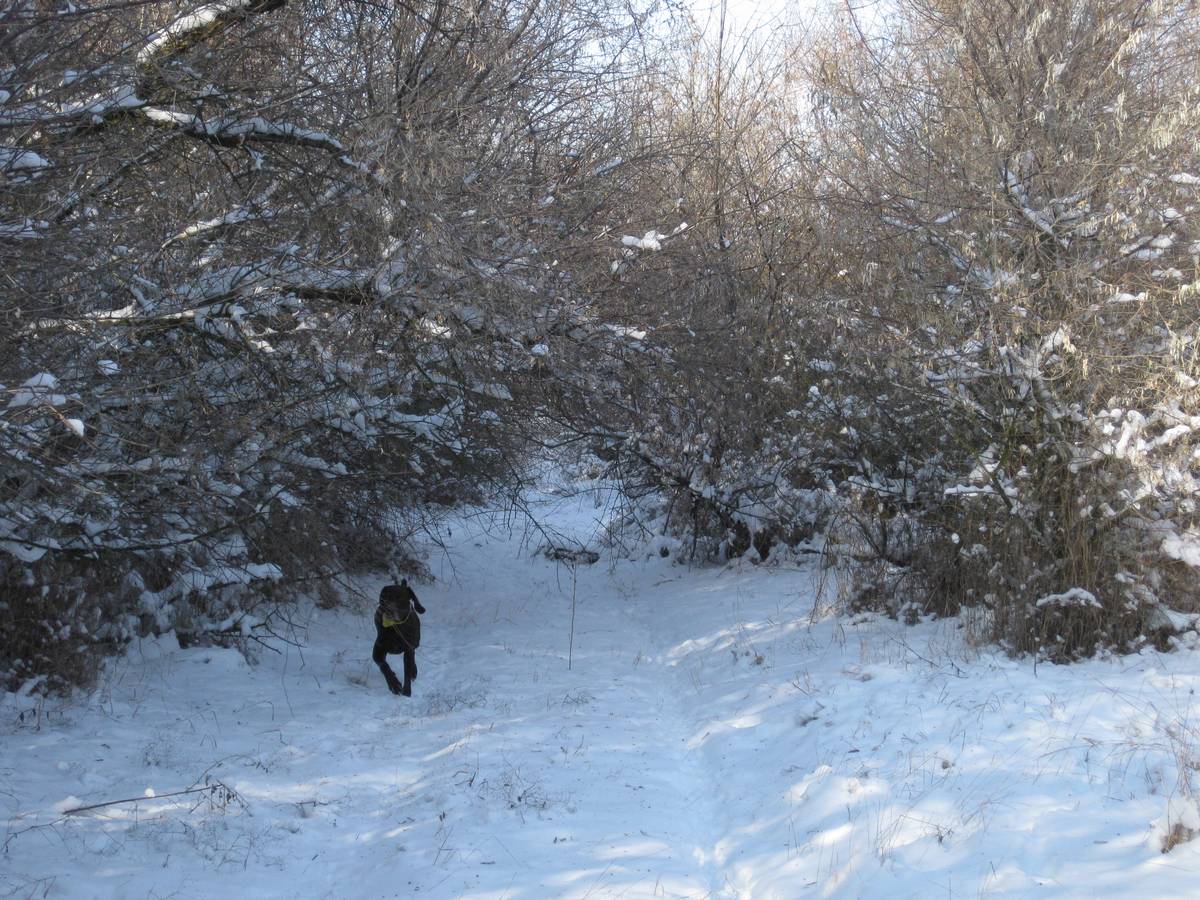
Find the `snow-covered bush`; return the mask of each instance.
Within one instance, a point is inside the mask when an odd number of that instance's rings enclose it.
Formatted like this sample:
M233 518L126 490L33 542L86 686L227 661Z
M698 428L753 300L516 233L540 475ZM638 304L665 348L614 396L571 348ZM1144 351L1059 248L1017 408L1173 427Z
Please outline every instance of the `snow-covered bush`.
M983 610L992 635L1015 649L1070 660L1102 646L1131 647L1170 624L1161 608L1194 605L1197 569L1190 565L1194 516L1195 321L1187 311L1196 277L1194 107L1197 21L1193 11L1112 0L1027 5L1019 15L981 4L933 4L904 2L883 33L848 50L845 30L834 34L812 67L829 201L840 207L865 250L843 262L854 291L841 293L852 320L870 325L867 346L892 363L896 388L926 409L916 426L930 431L917 463L931 476L905 505L918 534L910 560L886 560L904 571L889 582L892 609L909 602L943 612L966 605ZM867 396L867 417L885 420L895 403ZM885 495L895 471L869 489Z

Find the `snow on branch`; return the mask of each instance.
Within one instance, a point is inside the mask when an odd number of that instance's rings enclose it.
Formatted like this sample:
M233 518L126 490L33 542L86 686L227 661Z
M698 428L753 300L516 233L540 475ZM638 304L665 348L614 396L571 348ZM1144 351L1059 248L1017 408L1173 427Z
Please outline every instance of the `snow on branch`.
M266 222L281 216L288 207L271 206L270 202L283 183L274 182L252 200L243 205L237 206L217 216L198 221L184 228L169 238L161 245L160 250L165 250L177 243L220 230L230 229L247 222ZM317 200L315 206L321 208L354 190L354 186L344 182L337 182L326 189Z
M84 188L70 191L63 200L60 208L54 217L54 221L60 224L70 217L75 210L88 198L100 194L110 186L119 182L131 171L136 169L159 154L170 142L180 138L178 134L171 133L165 135L154 141L147 142L143 152L124 162L109 174Z
M1078 587L1073 587L1063 592L1048 594L1038 599L1034 605L1039 608L1052 607L1067 608L1071 607L1104 609L1102 605L1092 592Z
M610 268L610 273L615 276L621 274L639 250L654 252L661 251L665 243L683 234L689 227L688 222L682 222L667 235L655 229L648 230L641 238L631 235L622 236L621 243L622 247L621 258L613 261Z
M248 221L265 219L273 217L274 213L266 208L266 204L279 187L278 181L270 186L250 204L234 208L221 215L196 222L166 240L159 249L164 250L176 243L220 229L228 228Z
M1035 210L1031 207L1027 191L1015 172L1010 168L1005 166L1002 171L1004 178L1006 195L1023 217L1039 231L1055 242L1061 249L1068 249L1068 242L1056 231L1053 221L1043 212Z
M324 132L300 127L294 124L273 122L258 116L240 118L232 116L209 120L190 113L150 106L143 106L134 112L154 125L180 129L185 133L209 142L227 146L240 146L250 141L279 142L327 150L339 154L345 154L345 147L341 142ZM357 168L359 164L343 156L340 161Z
M267 12L284 5L287 0L224 0L204 5L178 17L168 25L154 33L136 55L136 63L143 68L150 67L197 44L213 34L252 14Z
M249 143L278 143L329 151L339 164L364 174L370 173L367 165L351 157L340 141L323 131L305 128L293 123L272 121L259 116L231 115L210 119L190 113L151 105L130 85L122 85L76 102L61 104L28 103L10 110L0 110L0 127L20 127L49 126L54 124L99 127L118 119L140 119L157 127L175 130L188 136L220 146L239 147ZM32 161L31 155L23 160Z
M19 183L32 180L36 178L52 167L52 163L34 151L15 147L0 146L0 171L11 183Z
M897 215L885 214L880 217L884 224L902 231L918 235L945 256L953 266L970 280L985 290L990 290L1003 280L996 273L972 263L948 241L933 230L951 223L961 212L956 210L945 213L930 221L924 220L917 216L909 204L903 204Z

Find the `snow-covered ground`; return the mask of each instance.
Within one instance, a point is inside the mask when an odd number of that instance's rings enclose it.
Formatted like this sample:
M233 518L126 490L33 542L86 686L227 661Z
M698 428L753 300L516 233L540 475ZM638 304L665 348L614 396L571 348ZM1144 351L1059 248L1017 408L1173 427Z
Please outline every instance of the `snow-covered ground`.
M1200 737L1194 715L1200 660L1194 650L1052 667L971 649L954 621L905 626L877 617L839 618L820 611L821 573L793 564L691 569L657 557L572 568L533 554L542 539L505 517L479 514L457 520L430 564L438 581L416 587L428 610L413 699L393 697L370 661L371 608L301 614L305 646L249 664L235 651L150 642L110 665L94 693L45 706L9 694L0 708L0 799L6 820L0 893L35 897L921 897L1196 897L1200 840L1161 853L1169 817L1200 828L1192 791L1200 788ZM564 533L590 540L604 511L590 499L546 496L539 511ZM145 798L66 817L65 809L138 796ZM168 796L207 783L232 789ZM575 599L574 651L568 668L573 594Z

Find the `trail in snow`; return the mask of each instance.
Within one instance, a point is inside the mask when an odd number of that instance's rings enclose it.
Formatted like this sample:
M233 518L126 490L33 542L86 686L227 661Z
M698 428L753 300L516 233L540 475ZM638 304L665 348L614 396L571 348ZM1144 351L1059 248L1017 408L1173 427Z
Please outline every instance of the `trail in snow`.
M603 896L613 892L663 896L709 896L719 891L720 881L710 853L721 829L708 776L688 746L691 735L675 697L676 687L664 668L665 647L654 631L654 616L639 615L638 583L621 581L607 565L575 566L528 558L547 536L534 534L518 544L494 533L470 541L475 553L455 557L455 575L460 585L492 583L495 607L490 621L472 622L460 632L459 646L491 650L492 685L503 683L513 709L533 710L542 727L529 729L524 718L508 722L497 737L502 759L538 760L521 771L515 804L504 772L500 779L509 804L522 814L518 849L505 848L510 863L520 862L508 878L492 876L489 883L536 896L577 892ZM593 544L601 512L588 497L548 501L539 512L557 526L555 542ZM464 822L459 834L463 846L487 846L497 838L490 823ZM571 594L576 600L575 647L569 671ZM554 862L547 868L546 845Z
M370 604L381 582L366 581L359 609L305 614L303 645L249 666L236 651L149 642L109 667L96 692L45 707L9 694L1 707L0 804L7 818L0 893L54 897L608 897L1186 896L1200 868L1199 841L1159 852L1169 821L1196 815L1189 767L1200 757L1193 706L1200 670L1194 650L1051 668L970 650L953 621L907 627L875 617L833 618L815 614L816 575L789 565L690 569L656 557L575 568L533 554L543 538L496 514L458 519L430 564L438 580L416 587L428 610L413 699L393 698L370 661ZM605 511L587 498L541 497L539 511L563 535L590 542ZM238 797L151 798L65 818L66 807L184 789L207 778L232 787ZM576 601L574 654L568 670L572 590Z

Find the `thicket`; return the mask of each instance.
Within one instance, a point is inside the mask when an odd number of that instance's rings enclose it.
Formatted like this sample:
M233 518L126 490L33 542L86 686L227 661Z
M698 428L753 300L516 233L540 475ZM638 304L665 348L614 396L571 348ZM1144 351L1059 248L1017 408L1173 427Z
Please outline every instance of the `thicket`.
M517 486L528 455L573 444L600 458L625 487L634 528L673 535L692 558L768 557L780 546L813 542L842 573L847 603L910 616L967 612L991 640L1058 660L1163 639L1194 606L1200 545L1196 506L1197 342L1197 12L1193 5L1117 0L998 3L904 0L875 20L842 8L747 35L673 9L557 0L369 4L347 0L220 0L205 4L9 4L0 15L0 592L0 678L11 688L39 676L86 681L93 653L155 629L238 639L269 635L277 602L369 567L419 568L411 540L442 509Z
M692 214L686 250L667 250L628 276L633 296L650 296L640 316L657 324L678 375L655 380L654 410L629 423L627 465L670 496L659 512L668 525L701 534L711 555L764 554L774 543L824 531L827 558L842 571L847 603L911 616L968 612L987 638L1059 661L1163 640L1195 609L1200 536L1196 529L1196 234L1196 6L1114 0L986 3L910 0L867 22L851 10L828 16L789 47L739 42L736 65L722 44L701 48L701 88L692 69L661 98L663 117L709 139L666 180Z

